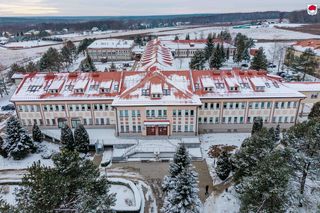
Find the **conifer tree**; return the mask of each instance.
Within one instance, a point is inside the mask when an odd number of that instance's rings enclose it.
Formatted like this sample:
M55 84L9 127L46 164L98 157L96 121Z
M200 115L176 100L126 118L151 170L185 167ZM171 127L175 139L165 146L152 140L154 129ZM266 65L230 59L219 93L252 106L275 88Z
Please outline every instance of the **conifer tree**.
M214 50L214 45L213 40L209 35L208 38L205 49L204 52L205 50L205 56L207 61L212 55Z
M230 58L230 50L231 49L227 48L226 56L226 60L229 60Z
M252 63L251 64L251 68L255 70L266 70L267 68L267 58L262 47L260 47L253 59Z
M35 72L39 71L39 69L37 65L36 63L35 65L35 63L31 61L32 62L29 62L25 68L25 69L27 73L34 72Z
M34 123L32 131L32 135L33 141L40 142L42 142L43 138L43 136L39 127L36 123Z
M311 110L311 111L308 116L309 119L316 119L320 118L320 102L318 102L314 104Z
M252 135L260 131L261 131L261 130L263 127L263 121L261 117L257 117L256 119L255 117L253 124L251 133Z
M179 40L179 38L177 34L174 39L175 41Z
M205 55L204 51L197 51L193 54L195 55L191 58L190 67L190 69L195 70L203 70L205 66L206 61L205 56Z
M222 67L223 63L223 55L221 53L220 45L218 44L215 49L214 48L213 54L210 59L209 62L209 64L210 68L214 68L219 69Z
M87 131L82 124L79 124L76 128L74 132L74 138L76 146L76 150L81 153L87 153L89 151L89 147L90 141L89 136Z
M281 131L279 123L276 127L274 134L275 134L275 141L278 142L279 142L281 138L280 135Z
M4 157L5 158L7 158L8 154L5 149L4 146L4 141L2 137L0 135L0 155Z
M180 145L177 149L172 162L169 167L169 175L165 177L162 185L165 196L163 206L161 211L165 213L178 213L182 212L191 213L195 212L196 213L200 212L201 203L198 194L198 185L197 172L193 171L191 163L191 159L187 150L184 145Z
M93 72L97 70L90 56L88 54L87 57L81 62L80 67L81 71L86 72Z
M196 172L189 168L187 168L182 171L182 173L177 176L177 182L175 188L172 192L168 194L164 201L163 207L160 212L167 213L182 213L180 212L189 213L201 213L201 202L198 195L199 190L198 187L198 176Z
M261 130L252 135L248 138L244 140L239 150L233 155L231 160L234 171L234 179L238 184L245 177L252 175L258 163L263 160L265 156L273 150L276 146L275 142L270 135L269 131L265 128L262 128Z
M31 152L33 152L32 153L36 151L36 147L33 143L31 139L24 128L22 127L20 123L16 118L12 116L7 122L6 127L6 138L3 147L5 152L15 160L20 160L24 158Z
M317 65L318 67L319 65L319 64L316 58L316 54L315 53L312 49L308 48L301 54L298 60L298 65L296 66L296 70L303 72L302 82L303 80L304 82L306 74L312 75L315 73Z
M217 165L215 169L216 171L216 173L221 180L223 180L227 179L231 171L231 164L229 160L229 156L227 152L225 151L223 151L218 158L217 163Z
M83 213L88 212L111 212L110 207L115 203L115 195L109 192L110 186L107 180L106 176L101 176L98 167L93 164L90 160L80 157L77 152L64 149L62 152L54 156L53 159L54 166L52 167L43 166L38 162L32 165L22 179L21 187L17 193L17 208L22 212L52 212L55 210L73 209L74 211Z
M276 141L276 138L275 131L274 127L271 127L269 130L270 138L271 136L272 140Z
M76 146L74 139L73 133L69 126L68 125L64 125L61 129L61 136L60 140L61 144L63 144L64 147L69 150L73 150L77 147Z
M251 48L255 45L254 44L253 40L244 35L240 33L239 32L236 36L234 44L235 44L236 48L236 50L233 58L234 62L239 63L244 60L248 60L247 61L250 59L249 50Z
M190 36L191 35L187 34L185 40L190 40Z
M43 55L40 60L39 64L40 68L40 71L55 72L59 72L61 68L62 62L62 58L60 54L57 49L50 47Z
M287 190L288 184L290 177L292 171L286 159L281 150L277 150L270 153L265 156L258 164L255 168L255 172L251 175L244 178L239 185L236 186L236 190L239 194L240 200L241 201L240 212L286 212L286 205L288 201Z

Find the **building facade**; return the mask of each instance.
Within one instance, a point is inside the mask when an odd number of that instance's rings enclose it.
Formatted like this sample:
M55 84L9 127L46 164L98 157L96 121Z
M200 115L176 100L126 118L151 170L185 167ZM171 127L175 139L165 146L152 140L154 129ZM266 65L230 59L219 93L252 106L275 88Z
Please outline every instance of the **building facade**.
M88 54L89 54L93 61L99 61L99 62L103 60L108 61L125 61L132 60L133 55L132 54L132 50L134 45L134 41L130 40L108 39L106 40L97 40L92 43L87 49Z
M106 73L35 73L27 74L21 82L11 100L16 105L17 115L24 126L32 126L35 122L43 128L59 128L66 124L74 128L81 122L86 128L114 128L117 136L161 136L184 135L195 135L208 132L250 132L254 118L261 117L267 127L275 126L279 123L285 129L295 124L301 103L305 99L305 95L287 86L276 78L262 71L252 71L231 70L217 71L213 70L201 71L161 71L156 69L147 71L133 71Z

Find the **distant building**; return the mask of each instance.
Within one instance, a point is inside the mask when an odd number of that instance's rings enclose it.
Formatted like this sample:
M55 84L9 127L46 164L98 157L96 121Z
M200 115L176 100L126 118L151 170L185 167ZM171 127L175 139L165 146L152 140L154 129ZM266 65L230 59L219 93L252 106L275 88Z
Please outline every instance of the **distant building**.
M313 40L309 39L311 40L305 40L299 41L291 46L293 47L295 56L299 57L305 50L309 48L314 51L316 55L316 59L318 62L318 67L316 68L317 76L320 76L320 40Z
M164 46L169 48L175 58L189 58L193 57L194 53L201 50L204 50L206 46L207 40L208 39L203 39L199 40L162 40L161 42ZM214 39L213 41L214 45L215 45L219 44L224 46L224 51L227 52L228 48L231 57L236 49L235 46L232 45L219 39Z
M289 83L285 83L286 86L295 90L305 95L307 97L303 100L302 101L299 110L299 116L302 117L307 117L309 114L312 108L315 103L320 101L320 82L287 82Z
M153 68L146 71L101 72L95 73L33 73L27 74L19 85L11 100L15 104L17 114L23 125L31 127L35 122L43 128L57 128L67 124L74 129L80 122L88 128L115 128L117 136L148 136L195 135L208 132L250 132L254 119L258 117L262 118L266 127L274 127L279 123L283 129L287 129L296 123L301 102L305 99L305 95L283 84L279 79L269 75L265 72L252 70L244 71L237 69L230 70L180 71L160 70Z
M134 41L130 40L108 39L106 40L97 40L92 43L87 49L88 53L89 54L93 61L99 61L103 60L112 61L125 61L132 60L133 55L132 54L132 50L134 43Z

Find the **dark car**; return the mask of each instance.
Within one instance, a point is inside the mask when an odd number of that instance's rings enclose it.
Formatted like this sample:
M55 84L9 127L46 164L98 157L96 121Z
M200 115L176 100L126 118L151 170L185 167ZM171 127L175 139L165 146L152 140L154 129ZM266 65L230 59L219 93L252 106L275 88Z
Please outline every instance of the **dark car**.
M1 109L3 111L8 111L15 110L15 106L12 104L7 104L9 105L2 106Z
M241 64L241 68L242 67L248 68L250 66L247 64Z

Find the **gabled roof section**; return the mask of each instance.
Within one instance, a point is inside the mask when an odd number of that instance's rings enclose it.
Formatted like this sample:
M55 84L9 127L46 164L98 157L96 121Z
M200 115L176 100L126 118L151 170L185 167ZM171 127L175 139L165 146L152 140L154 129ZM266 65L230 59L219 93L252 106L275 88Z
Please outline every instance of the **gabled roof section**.
M163 72L157 71L149 71L142 80L134 86L126 90L118 97L114 99L113 105L116 106L146 105L201 105L199 98L192 93L193 92L188 89L192 87L189 80L185 79L188 82L181 83L185 76L186 72L181 75L177 71L175 75L170 75L170 73ZM151 94L157 94L161 93L161 97L154 98ZM171 79L179 79L178 75L180 78L180 83L175 82L175 81ZM163 91L166 90L166 92Z
M140 61L139 67L138 70L140 71L161 70L172 70L173 68L173 57L171 52L170 49L162 45L161 41L158 39L156 39L149 42L148 43L146 47L145 51Z
M34 101L47 99L48 100L80 100L84 99L87 100L94 99L92 100L101 99L113 99L117 94L118 96L120 90L116 88L119 86L121 78L121 72L106 72L104 73L31 73L25 76L15 93L10 100L15 101ZM99 85L109 85L110 92L106 93L101 93L99 90ZM54 94L49 91L57 90ZM115 84L117 87L114 87Z

